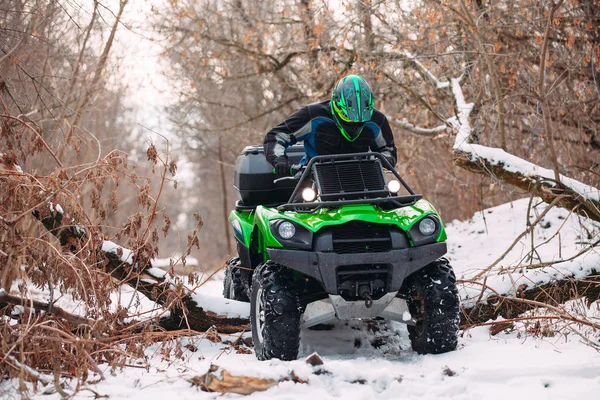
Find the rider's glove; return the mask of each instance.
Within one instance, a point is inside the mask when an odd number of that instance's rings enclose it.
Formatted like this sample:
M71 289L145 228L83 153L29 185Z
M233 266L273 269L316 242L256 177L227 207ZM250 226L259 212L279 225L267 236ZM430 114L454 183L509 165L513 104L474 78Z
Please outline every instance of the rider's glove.
M279 177L287 177L291 175L290 166L288 159L285 157L281 157L276 160L276 162L274 166L276 175Z

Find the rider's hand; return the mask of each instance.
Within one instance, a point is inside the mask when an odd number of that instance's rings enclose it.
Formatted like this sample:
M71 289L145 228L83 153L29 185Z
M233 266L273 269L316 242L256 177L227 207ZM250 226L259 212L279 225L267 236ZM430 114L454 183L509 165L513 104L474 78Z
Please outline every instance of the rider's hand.
M288 160L284 158L281 158L276 161L274 168L275 168L275 172L278 177L289 177L291 174L290 169L290 165Z

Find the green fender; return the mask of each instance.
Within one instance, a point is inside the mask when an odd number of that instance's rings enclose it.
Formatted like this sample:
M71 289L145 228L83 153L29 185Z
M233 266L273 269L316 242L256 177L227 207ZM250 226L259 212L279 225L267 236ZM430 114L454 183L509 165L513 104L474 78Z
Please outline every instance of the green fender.
M270 221L281 219L286 219L293 221L311 231L315 232L326 226L342 224L352 221L362 221L381 224L394 225L407 232L412 226L428 215L435 215L442 222L441 218L439 214L428 201L421 199L411 206L390 210L382 210L372 205L349 205L331 209L323 209L310 213L288 211L280 212L275 208L258 206L253 213L248 213L244 216L238 216L245 241L243 242L249 247L253 229L257 229L259 233L259 243L256 243L256 249L263 254L266 260L266 249L270 247L279 248L283 247L271 232L270 227ZM443 225L441 222L441 229L436 241L441 242L446 240L447 236ZM231 214L241 214L236 211ZM253 218L253 222L249 221Z

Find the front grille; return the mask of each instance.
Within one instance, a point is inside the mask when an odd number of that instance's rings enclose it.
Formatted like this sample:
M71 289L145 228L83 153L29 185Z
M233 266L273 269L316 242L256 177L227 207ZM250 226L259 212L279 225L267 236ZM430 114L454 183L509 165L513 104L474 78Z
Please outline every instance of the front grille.
M320 190L320 196L322 200L333 200L372 197L376 197L387 195L384 176L380 165L379 160L367 159L361 159L357 160L350 160L319 163L315 165L316 173Z
M355 221L331 227L333 246L334 253L343 254L366 253L373 252L385 252L391 250L392 246L392 242L388 225L374 224L361 221Z

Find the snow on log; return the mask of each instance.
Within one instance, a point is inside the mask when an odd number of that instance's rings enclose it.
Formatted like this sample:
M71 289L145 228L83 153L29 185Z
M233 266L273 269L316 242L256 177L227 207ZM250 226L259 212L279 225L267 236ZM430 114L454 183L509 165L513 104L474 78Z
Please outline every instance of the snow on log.
M135 257L132 251L108 241L102 241L102 251L108 259L104 269L121 282L129 285L156 303L166 307L170 310L169 315L160 319L160 327L167 330L189 329L197 331L205 331L214 326L220 333L233 333L248 329L249 304L210 296L206 298L193 292L181 283L170 279L165 271L153 267L148 259L143 257L144 250L137 252L137 261L133 264Z
M573 210L581 215L600 222L600 190L561 175L561 182L555 181L551 170L538 166L508 153L501 149L491 148L474 144L467 144L454 151L453 159L455 164L469 171L492 176L514 186L532 193L542 198L545 202L549 203L559 195L563 195L557 205Z
M472 144L470 139L472 130L469 121L469 116L473 107L473 103L466 103L459 79L451 79L451 85L458 112L457 118L451 121L457 131L457 134L453 148L453 158L455 164L469 171L492 176L514 186L535 194L548 203L554 200L558 195L563 195L558 205L567 208L596 221L600 221L600 190L582 183L576 180L560 175L560 182L556 182L553 171L539 166L508 153L501 149Z

